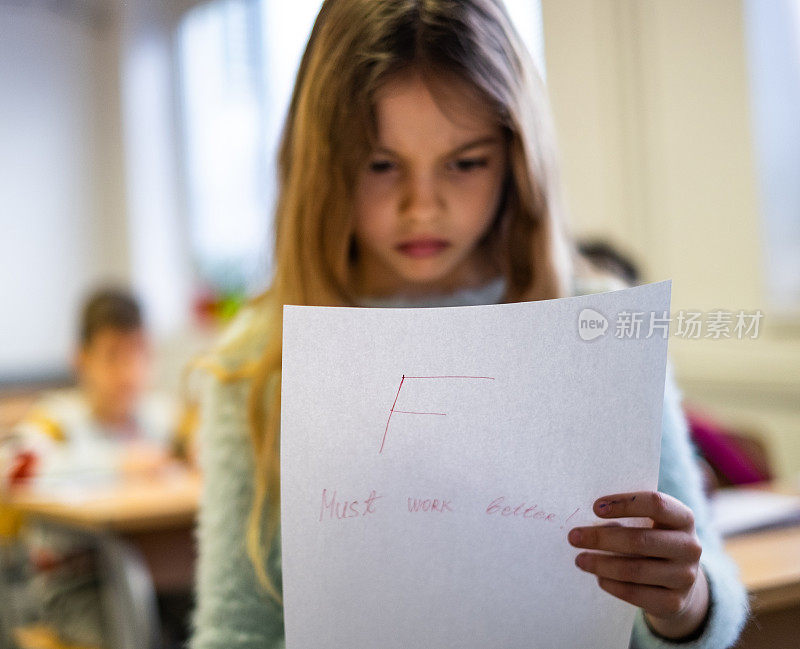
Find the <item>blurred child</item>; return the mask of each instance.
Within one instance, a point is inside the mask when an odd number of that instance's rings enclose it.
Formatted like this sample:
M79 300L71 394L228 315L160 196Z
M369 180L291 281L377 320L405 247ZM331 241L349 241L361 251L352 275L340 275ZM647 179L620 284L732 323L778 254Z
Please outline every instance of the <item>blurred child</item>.
M152 364L152 349L143 322L140 308L135 299L123 290L110 288L97 291L85 303L80 324L79 343L73 360L79 386L73 389L57 391L44 395L19 425L11 442L13 455L5 478L13 483L24 480L39 483L49 483L141 472L157 468L165 462L178 416L177 403L164 395L146 392Z
M148 390L152 361L152 349L138 302L129 292L116 288L103 288L90 296L83 307L74 362L78 387L44 394L0 448L0 476L6 489L23 485L46 491L103 486L111 481L151 475L170 463L180 426L180 409L177 401ZM53 627L65 642L102 646L104 638L98 575L93 548L67 531L34 526L24 535L36 574L32 585L45 623Z

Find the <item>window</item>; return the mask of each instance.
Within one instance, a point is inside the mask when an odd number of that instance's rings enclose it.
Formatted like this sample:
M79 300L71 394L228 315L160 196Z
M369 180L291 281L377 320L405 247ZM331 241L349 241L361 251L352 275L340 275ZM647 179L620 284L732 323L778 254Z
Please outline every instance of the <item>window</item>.
M197 6L187 14L181 25L178 39L181 111L183 119L184 169L191 249L199 275L220 289L236 289L253 280L267 247L267 162L265 118L268 106L263 85L263 65L260 3L247 0L219 0L212 3Z
M800 3L790 0L777 0L770 2L747 0L744 5L747 42L754 145L760 185L762 228L768 300L776 313L800 315L800 181L800 71Z

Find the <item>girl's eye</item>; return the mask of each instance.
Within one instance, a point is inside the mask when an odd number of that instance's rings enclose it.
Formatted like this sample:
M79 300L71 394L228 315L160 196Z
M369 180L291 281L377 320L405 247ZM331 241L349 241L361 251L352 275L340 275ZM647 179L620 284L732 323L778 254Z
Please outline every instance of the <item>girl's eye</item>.
M457 171L464 172L469 172L475 169L486 167L489 159L485 157L483 158L470 158L458 160L453 163ZM391 161L385 160L378 160L370 163L369 167L370 171L377 173L383 173L391 170L396 167Z
M455 163L459 171L468 172L473 170L473 169L485 167L487 165L488 159L484 157L485 158L481 158L463 159L459 160Z
M389 161L375 161L370 164L370 170L377 173L381 173L390 170L392 167L392 163Z

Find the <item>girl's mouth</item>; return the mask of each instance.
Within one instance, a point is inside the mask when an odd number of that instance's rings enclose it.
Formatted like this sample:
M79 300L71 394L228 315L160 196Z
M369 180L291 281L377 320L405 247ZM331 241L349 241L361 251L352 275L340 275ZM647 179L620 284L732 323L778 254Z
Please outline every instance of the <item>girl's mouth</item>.
M421 258L433 256L439 253L451 244L447 241L439 239L415 239L398 244L396 247L401 253L409 257L416 258Z

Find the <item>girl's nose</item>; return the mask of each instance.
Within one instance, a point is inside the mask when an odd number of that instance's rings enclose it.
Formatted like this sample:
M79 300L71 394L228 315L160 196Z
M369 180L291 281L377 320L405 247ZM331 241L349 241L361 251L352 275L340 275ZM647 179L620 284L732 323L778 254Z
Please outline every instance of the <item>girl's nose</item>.
M443 207L443 203L436 180L432 175L420 175L410 178L407 184L401 209L402 215L409 220L423 222L435 219Z

